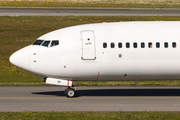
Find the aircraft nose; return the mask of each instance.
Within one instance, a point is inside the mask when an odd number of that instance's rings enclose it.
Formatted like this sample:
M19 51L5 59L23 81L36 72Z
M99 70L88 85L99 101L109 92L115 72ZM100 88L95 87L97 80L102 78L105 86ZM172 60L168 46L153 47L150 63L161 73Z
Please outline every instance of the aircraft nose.
M25 48L19 50L14 53L10 56L9 61L14 65L22 69L27 70L29 69L29 47L25 47Z

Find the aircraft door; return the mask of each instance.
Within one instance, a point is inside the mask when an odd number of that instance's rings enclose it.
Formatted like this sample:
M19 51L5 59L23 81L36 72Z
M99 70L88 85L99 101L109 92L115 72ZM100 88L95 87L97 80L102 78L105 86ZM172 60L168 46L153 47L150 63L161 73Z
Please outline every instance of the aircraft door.
M95 60L96 58L96 53L95 44L95 40L94 31L90 30L83 30L85 31L81 31L82 45L82 60Z

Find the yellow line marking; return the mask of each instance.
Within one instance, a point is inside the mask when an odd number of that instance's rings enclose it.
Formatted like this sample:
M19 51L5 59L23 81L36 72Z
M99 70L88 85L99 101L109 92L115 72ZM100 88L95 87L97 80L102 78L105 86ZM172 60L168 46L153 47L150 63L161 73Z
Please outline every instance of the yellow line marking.
M173 97L169 96L171 97L76 97L72 98L62 97L0 97L0 100L7 99L70 99L68 100L73 99L180 99L180 97Z

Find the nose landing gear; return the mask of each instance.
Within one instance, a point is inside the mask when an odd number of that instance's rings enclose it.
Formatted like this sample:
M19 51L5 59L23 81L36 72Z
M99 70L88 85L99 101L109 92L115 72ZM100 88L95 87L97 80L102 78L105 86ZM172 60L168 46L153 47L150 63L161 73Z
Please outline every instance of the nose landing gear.
M75 87L72 85L72 81L68 80L53 78L44 78L44 82L49 84L58 85L64 86L68 86L68 88L66 88L64 94L65 92L65 96L71 98L75 96Z
M65 89L65 96L71 98L75 96L75 89L73 87L69 87Z

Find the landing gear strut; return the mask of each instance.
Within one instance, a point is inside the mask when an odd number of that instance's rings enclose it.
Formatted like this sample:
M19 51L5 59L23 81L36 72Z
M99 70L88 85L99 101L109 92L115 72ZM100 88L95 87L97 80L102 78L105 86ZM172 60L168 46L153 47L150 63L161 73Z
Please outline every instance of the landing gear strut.
M66 97L74 97L75 95L75 89L73 87L69 87L65 89L65 93Z

